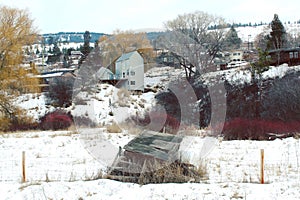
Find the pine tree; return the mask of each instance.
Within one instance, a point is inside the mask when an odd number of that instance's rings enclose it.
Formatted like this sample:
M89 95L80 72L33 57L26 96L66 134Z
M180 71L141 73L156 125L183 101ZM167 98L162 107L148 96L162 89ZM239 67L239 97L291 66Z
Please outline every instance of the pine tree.
M279 49L284 47L286 42L286 32L284 27L277 14L274 14L274 17L271 23L271 30L270 37L270 41L272 44L274 49Z
M54 55L59 56L61 55L61 51L59 47L58 46L57 42L55 42L54 45L53 50L52 50Z
M81 58L79 62L79 65L82 65L83 62L87 57L91 50L90 46L90 42L91 36L89 31L85 31L84 36L84 42L83 46L80 47L80 50L83 55Z
M230 49L239 49L242 42L241 38L238 37L238 34L235 28L233 27L235 26L231 26L231 27L226 36L225 41L225 48Z
M85 57L87 57L90 52L90 42L91 36L89 31L86 31L84 34L84 43L83 47L82 52Z

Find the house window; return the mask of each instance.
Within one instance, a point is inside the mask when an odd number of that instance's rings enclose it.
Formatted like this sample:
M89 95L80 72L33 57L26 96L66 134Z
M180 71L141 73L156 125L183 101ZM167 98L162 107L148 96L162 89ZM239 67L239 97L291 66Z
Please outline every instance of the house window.
M293 52L289 52L289 58L293 58L293 54L294 56Z
M131 71L130 74L132 76L136 75L135 74L135 71Z
M130 85L135 85L135 81L130 81Z
M123 79L124 78L125 78L126 75L124 71L122 74Z
M294 52L294 58L298 58L299 57L298 52Z

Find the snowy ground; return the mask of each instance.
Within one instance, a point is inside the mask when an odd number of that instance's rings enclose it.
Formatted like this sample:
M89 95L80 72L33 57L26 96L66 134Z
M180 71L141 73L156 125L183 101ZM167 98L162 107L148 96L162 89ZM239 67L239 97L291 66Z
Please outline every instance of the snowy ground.
M37 131L11 134L0 134L0 193L1 199L265 199L300 199L300 144L299 139L288 138L288 139L263 142L255 141L225 141L209 138L186 136L180 148L182 159L195 165L205 169L208 178L200 183L171 184L152 184L141 186L137 184L125 183L99 178L106 174L107 167L87 146L81 135L74 130L53 132L49 131L41 132ZM94 93L80 93L84 105L77 104L73 107L69 108L74 115L87 116L100 124L99 128L88 130L108 142L115 147L123 146L136 136L130 134L125 130L120 133L107 133L104 125L110 124L114 121L118 122L128 117L130 113L141 114L151 108L155 102L154 97L156 93L150 92L139 95L129 95L109 85L99 85ZM182 70L176 70L168 67L152 69L145 74L145 85L149 88L163 90L171 80L175 80L184 74ZM37 119L53 108L46 105L43 95L26 95L16 100L17 104L28 110L30 115ZM249 81L250 75L249 71L238 68L204 75L207 83L223 79L227 79L236 84ZM292 70L300 70L300 66L292 67L283 66L273 67L263 74L263 78L282 76ZM265 151L265 185L259 184L260 178L260 149ZM24 150L26 157L26 183L21 183L21 155ZM97 146L98 141L94 138L87 145ZM125 113L123 117L116 117L115 113ZM114 115L109 115L112 110Z
M29 132L0 135L0 193L1 199L133 199L265 199L300 199L299 189L300 185L300 143L299 139L288 138L283 140L267 141L227 141L215 140L208 153L203 154L203 145L209 138L194 137L188 136L184 139L189 148L181 147L181 152L187 160L206 169L208 179L199 183L171 184L151 184L142 186L137 184L125 183L98 178L105 174L106 167L99 162L83 148L79 134L72 131L59 131L57 132ZM113 145L124 145L135 136L122 133L107 134L101 129L94 129L109 139ZM260 176L260 148L265 150L265 184L259 184ZM21 183L21 159L22 151L26 151L26 183Z

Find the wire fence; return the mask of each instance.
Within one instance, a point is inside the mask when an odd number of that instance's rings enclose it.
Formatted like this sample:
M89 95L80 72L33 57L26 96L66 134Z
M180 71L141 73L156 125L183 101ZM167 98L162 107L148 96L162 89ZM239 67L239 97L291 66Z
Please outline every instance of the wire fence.
M296 180L300 185L300 146L296 145L288 148L283 148L278 151L272 148L261 149L256 147L257 148L238 149L240 148L226 148L226 152L220 152L219 157L210 157L205 160L207 164L206 167L209 168L209 182L219 183L226 182L255 183L260 183L263 177L265 183L282 182L292 180ZM261 169L263 166L263 176L262 178ZM263 150L263 161L262 159L261 150Z
M47 155L41 155L31 152L30 150L25 152L25 158L22 157L22 151L13 151L8 149L0 151L0 182L22 182L25 169L25 180L33 182L36 181L46 182L57 181L75 181L94 180L102 177L104 169L102 165L95 160L86 160L86 158L74 157L47 157ZM207 182L212 183L236 182L243 183L259 183L261 180L261 148L256 145L249 146L245 148L237 145L227 145L222 142L210 155L203 159L199 158L199 167L203 167L206 171L208 177ZM282 182L292 180L296 180L300 185L300 141L282 146L280 146L275 151L274 146L264 148L264 175L265 183Z
M23 178L26 181L43 181L47 182L58 181L69 181L94 180L102 177L103 170L100 164L98 166L96 160L92 163L84 159L80 159L77 157L39 157L35 155L30 155L30 153L25 153L25 157L22 157L22 152L19 152L14 154L14 155L18 154L20 156L11 157L7 157L4 159L0 159L0 182L22 182ZM1 151L2 155L4 155L5 151ZM9 153L12 151L10 151L6 153Z

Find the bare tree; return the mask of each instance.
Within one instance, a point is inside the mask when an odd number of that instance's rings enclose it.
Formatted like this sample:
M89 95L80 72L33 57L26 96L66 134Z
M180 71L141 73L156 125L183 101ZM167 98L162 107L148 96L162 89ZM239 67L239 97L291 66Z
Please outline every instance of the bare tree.
M214 59L220 50L224 41L224 37L226 33L225 26L225 20L220 17L211 15L201 11L197 11L192 13L181 15L179 15L176 19L166 22L165 26L169 32L164 36L165 38L160 40L160 41L157 45L161 48L167 49L172 52L174 56L178 59L180 63L184 68L188 79L191 79L193 74L200 74L212 70ZM209 27L215 25L217 28L213 30L208 30Z
M271 30L270 26L265 26L267 27L264 27L262 32L260 33L255 37L254 44L256 48L256 49L260 49L264 51L269 50L271 45L270 40L270 34Z
M71 105L72 101L73 88L74 78L72 77L60 77L58 78L52 78L54 79L50 80L50 84L48 93L46 93L47 98L51 101L54 106L61 107L67 107Z
M124 53L128 53L128 52L137 50L138 51L143 55L144 59L148 60L152 58L153 56L153 50L149 40L148 39L146 33L135 33L132 31L123 31L117 30L115 31L114 31L113 35L109 37L108 36L104 36L99 39L99 51L101 55L103 63L103 67L107 67L108 66L116 59Z

